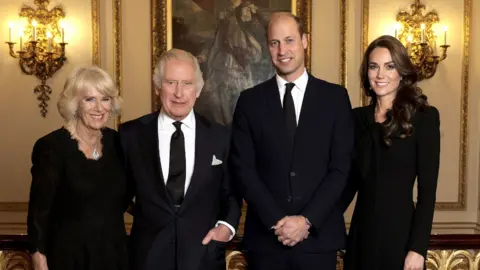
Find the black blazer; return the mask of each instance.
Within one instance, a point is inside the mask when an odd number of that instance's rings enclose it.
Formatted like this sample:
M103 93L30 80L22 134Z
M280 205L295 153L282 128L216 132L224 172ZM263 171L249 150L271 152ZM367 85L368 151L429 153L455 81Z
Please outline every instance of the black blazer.
M240 199L234 195L226 165L226 161L229 143L229 136L227 130L220 125L211 123L199 115L195 113L196 125L195 160L193 175L184 200L179 210L175 210L166 190L160 164L158 136L158 111L135 120L122 124L119 129L122 147L125 153L127 173L130 183L130 190L136 197L133 211L134 217L134 223L132 228L130 248L132 269L141 270L146 269L174 270L176 258L179 270L215 269L224 266L224 253L226 245L212 241L209 245L203 246L201 242L210 229L214 227L218 220L222 220L237 228L240 215ZM213 154L218 159L224 161L222 165L212 166Z
M308 82L299 118L293 150L289 147L277 83L275 77L250 89L243 91L239 98L234 115L230 161L232 174L241 187L242 193L248 205L245 232L245 243L248 250L255 251L280 251L287 248L279 242L271 229L279 220L287 215L302 215L308 218L313 225L309 238L295 246L307 252L333 251L344 247L345 233L343 210L338 203L346 182L350 165L350 158L353 145L353 123L350 103L346 89L338 85L332 84L309 75Z
M355 129L355 148L350 179L343 195L344 210L348 207L358 190L357 199L349 233L345 263L346 269L398 269L403 268L403 264L408 251L414 251L426 257L432 224L436 195L440 154L439 111L432 106L416 112L412 119L413 129L413 134L405 139L393 137L391 147L387 147L384 143L380 123L375 123L374 114L374 105L354 109ZM413 188L416 177L418 182L418 194L416 207L413 202Z

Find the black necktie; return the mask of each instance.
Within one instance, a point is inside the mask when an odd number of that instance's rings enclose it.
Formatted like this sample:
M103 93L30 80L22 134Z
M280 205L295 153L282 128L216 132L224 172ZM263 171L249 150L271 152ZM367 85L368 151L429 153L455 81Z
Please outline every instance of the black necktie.
M166 186L171 199L173 200L174 205L181 205L184 198L184 189L186 174L185 144L184 134L181 129L182 122L177 121L172 124L175 126L176 130L171 136L170 151L170 156L169 171L168 178Z
M283 112L286 125L287 129L287 134L290 141L293 146L294 141L296 126L297 128L296 117L295 108L293 100L291 93L292 90L295 85L294 83L286 83L285 86L285 92L283 102Z

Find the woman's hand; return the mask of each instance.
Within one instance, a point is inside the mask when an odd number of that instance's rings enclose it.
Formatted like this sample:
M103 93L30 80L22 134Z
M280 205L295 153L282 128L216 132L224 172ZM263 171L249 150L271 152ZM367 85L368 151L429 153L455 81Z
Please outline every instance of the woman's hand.
M34 270L48 270L47 261L46 256L41 253L37 251L32 256L32 258Z
M423 270L424 268L424 266L425 260L423 256L413 251L409 251L405 259L404 266L404 270Z

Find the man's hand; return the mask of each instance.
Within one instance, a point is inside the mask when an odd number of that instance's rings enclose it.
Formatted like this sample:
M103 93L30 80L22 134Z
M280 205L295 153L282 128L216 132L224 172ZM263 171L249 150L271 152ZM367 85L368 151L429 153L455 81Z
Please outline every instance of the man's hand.
M47 261L46 256L41 253L38 251L32 255L33 269L36 270L48 270Z
M308 238L310 226L307 223L305 217L301 216L287 216L277 222L277 223L274 227L275 233L278 237L278 240L283 244L287 246L293 246L302 241Z
M212 239L216 241L223 242L228 242L232 233L228 227L222 224L220 224L216 227L211 229L204 238L202 242L203 245L207 245Z
M404 270L423 270L424 266L425 260L423 256L413 251L409 251L405 259L404 266Z

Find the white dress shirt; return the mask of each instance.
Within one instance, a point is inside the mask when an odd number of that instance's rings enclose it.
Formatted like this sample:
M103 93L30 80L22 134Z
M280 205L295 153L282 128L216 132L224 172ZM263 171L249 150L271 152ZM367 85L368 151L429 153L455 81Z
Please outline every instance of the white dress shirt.
M171 137L176 130L175 126L173 124L176 120L171 118L161 109L158 119L158 135L160 159L164 182L165 182L165 186L168 180L170 157L170 147ZM185 152L186 168L185 179L184 194L186 194L188 190L193 172L195 160L195 155L196 121L193 109L182 121L181 129L184 135L185 141ZM236 232L234 228L231 225L224 221L218 221L216 225L223 224L231 230L232 234L230 240L232 239Z
M298 125L300 114L307 85L308 81L308 73L304 70L303 74L293 82L295 85L291 92L295 109L296 119L297 125ZM283 108L283 102L285 91L285 84L290 82L285 80L277 74L276 79L280 95L280 101Z

